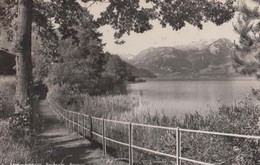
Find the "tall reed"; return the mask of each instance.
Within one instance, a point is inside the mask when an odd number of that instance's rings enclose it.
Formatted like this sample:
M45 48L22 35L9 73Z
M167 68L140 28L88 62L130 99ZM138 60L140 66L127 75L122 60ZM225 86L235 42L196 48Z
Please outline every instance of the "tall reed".
M237 103L232 106L222 106L218 109L210 111L207 115L202 115L198 113L186 114L181 118L174 116L169 116L159 113L151 114L149 111L151 107L148 103L144 103L136 96L95 96L81 95L77 101L78 110L90 115L116 120L138 123L143 123L147 124L174 127L178 127L191 129L241 134L256 135L260 136L260 120L259 122L260 112L259 107L247 102L241 102ZM213 135L205 135L197 133L182 133L182 156L184 157L211 163L232 164L256 164L260 162L260 142L253 140L240 138L224 137ZM176 147L175 145L176 135L174 131L163 130L155 128L138 127L134 127L134 143L135 145L174 155ZM107 136L122 142L128 143L128 127L120 124L107 123ZM165 162L162 164L171 164L174 160L135 150L134 153L134 159L147 164L155 162ZM112 151L115 156L123 158L128 158L128 152L127 147L123 147L108 141L108 147L113 149ZM101 133L102 123L96 120L94 130ZM99 138L95 137L97 141L101 142ZM75 99L75 97L71 97L70 101ZM185 164L190 164L186 162Z

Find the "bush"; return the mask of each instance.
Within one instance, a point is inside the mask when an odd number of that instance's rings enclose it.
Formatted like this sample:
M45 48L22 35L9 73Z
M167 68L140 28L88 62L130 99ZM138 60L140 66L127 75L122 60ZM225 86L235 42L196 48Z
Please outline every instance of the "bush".
M9 122L6 120L0 120L0 164L10 164L15 163L15 164L36 163L43 163L47 160L49 155L47 151L48 151L48 149L44 147L44 143L43 145L36 137L26 133L22 130L18 131L19 130L13 130L9 128Z
M15 78L13 77L0 77L0 119L3 118L7 118L11 116L13 114L14 110L14 104L13 104L15 92Z
M25 129L28 128L28 124L31 125L28 121L24 122L23 118L27 118L26 113L13 115L14 110L14 106L15 84L15 77L0 77L0 147L0 164L10 164L17 163L15 164L34 163L43 163L48 158L49 154L47 153L48 149L44 148L42 143L37 138L33 133L31 129ZM6 119L9 118L9 120Z

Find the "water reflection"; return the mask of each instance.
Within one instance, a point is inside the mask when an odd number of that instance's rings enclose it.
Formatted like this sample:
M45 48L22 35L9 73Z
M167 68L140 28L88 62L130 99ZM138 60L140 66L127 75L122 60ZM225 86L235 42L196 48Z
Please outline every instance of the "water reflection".
M241 101L251 96L251 87L255 88L259 88L259 82L254 80L245 80L241 81L235 80L237 81L148 81L144 83L129 84L126 89L126 93L131 94L138 95L151 104L154 109L158 110L170 115L176 114L181 115L187 112L193 112L198 111L202 113L208 112L210 109L214 109L218 108L222 104L227 105L231 105L237 101Z

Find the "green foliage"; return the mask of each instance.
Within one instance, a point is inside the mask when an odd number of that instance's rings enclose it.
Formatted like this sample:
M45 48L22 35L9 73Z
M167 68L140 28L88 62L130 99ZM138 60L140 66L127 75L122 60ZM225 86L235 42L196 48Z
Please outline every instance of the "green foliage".
M103 73L103 77L112 77L114 83L121 83L127 80L128 75L132 74L128 72L126 68L126 63L121 60L119 56L110 54L111 53L105 53L105 60L106 62L104 68L105 68Z
M51 60L48 65L42 67L47 69L44 73L46 78L46 82L49 86L51 88L55 87L57 89L64 90L65 93L80 93L78 92L87 93L95 93L97 92L102 70L103 58L102 49L103 45L99 38L101 34L97 32L91 16L86 11L81 13L82 14L80 18L78 18L80 23L77 27L78 32L77 37L79 38L79 42L76 44L74 43L75 39L70 39L62 40L58 41L58 46L55 51L58 55L56 59ZM44 71L41 69L42 63L39 55L38 59L39 65L35 65L38 71Z
M28 117L25 113L13 116L14 110L14 106L15 84L15 77L0 77L0 147L0 164L5 164L20 163L20 164L27 163L44 163L47 159L49 155L47 147L43 147L43 143L40 142L32 133L33 133L31 129L23 129L31 126L31 124L28 124ZM26 118L27 122L23 122Z
M0 77L0 119L3 118L7 118L11 116L13 114L14 110L14 103L13 105L15 90L15 81L14 77Z
M102 25L108 24L112 26L116 31L114 35L115 39L120 39L124 34L130 34L131 30L137 33L142 33L149 30L153 28L151 21L154 20L159 20L162 27L171 26L174 30L178 30L184 27L188 23L192 25L201 29L203 25L201 24L204 22L210 21L218 25L228 21L234 16L235 9L233 5L234 0L227 0L223 3L218 1L213 1L197 0L199 1L177 0L173 1L169 0L164 1L150 0L144 1L147 3L143 6L139 0L128 0L124 1L118 0L109 0L109 3L107 9L101 13L101 17L97 21ZM116 43L121 44L125 42L117 40ZM145 6L150 6L148 7L144 7Z
M48 152L48 148L44 147L44 144L39 141L36 137L29 134L25 134L24 130L17 130L15 131L9 128L10 126L8 121L4 120L0 120L0 146L1 144L0 153L0 164L11 164L16 163L14 164L37 163L45 163L49 156L50 156Z
M82 2L90 3L101 2L107 3L108 5L107 9L103 12L98 20L97 26L100 26L108 24L116 30L114 37L119 40L124 34L130 34L131 30L137 33L142 33L153 28L151 21L156 20L160 21L161 25L164 27L168 25L172 27L174 30L178 30L185 26L186 22L201 29L204 22L210 21L218 25L228 21L234 16L235 8L233 5L234 0L226 0L225 2L200 0L196 1L179 0L173 1L163 1L149 0L145 1L144 5L138 0L129 1L113 0L106 1L104 0L82 0ZM36 0L33 7L33 19L35 24L38 28L38 34L43 37L47 31L52 29L52 21L59 25L58 30L64 39L71 37L77 42L79 41L77 37L77 30L76 26L80 24L79 19L83 10L78 1L74 0L61 1L57 0L48 1ZM5 0L4 3L0 3L1 12L0 13L0 22L5 26L3 27L11 28L16 26L14 22L17 14L16 1L10 0ZM125 42L117 40L116 43L121 44Z
M64 54L61 55L62 60L58 63L54 63L51 67L50 73L52 73L48 76L48 80L51 86L67 86L65 90L77 93L81 92L84 93L93 93L96 89L97 91L100 76L101 72L102 55L100 52L96 52L100 54L88 54L85 50L88 48L84 47L77 47L73 48L64 46Z
M234 27L235 31L239 34L240 38L239 43L240 44L236 45L237 50L235 54L235 59L237 63L235 66L239 72L246 75L247 74L251 75L254 74L259 78L259 62L260 48L259 50L260 43L260 39L259 35L260 31L260 20L259 22L260 14L259 6L260 2L257 0L252 0L256 2L256 4L254 8L247 6L246 2L242 3L240 7L239 8L239 15L237 19L237 23Z
M61 90L64 89L64 94L86 93L91 94L97 94L109 92L113 89L115 85L123 84L125 82L132 76L130 72L126 67L126 63L121 60L117 55L113 55L109 53L102 54L101 49L101 44L99 48L97 43L96 50L94 44L88 47L90 43L94 43L91 41L85 40L84 44L79 45L75 48L66 41L62 43L61 51L61 55L62 61L55 63L51 66L51 73L49 77L49 82ZM92 50L95 52L89 55L85 54Z
M131 72L127 69L126 65L128 65L123 61L121 60L119 56L110 54L111 53L106 52L104 55L104 62L102 76L100 83L100 89L101 93L105 93L110 91L115 87L113 86L122 84L128 80L132 76Z

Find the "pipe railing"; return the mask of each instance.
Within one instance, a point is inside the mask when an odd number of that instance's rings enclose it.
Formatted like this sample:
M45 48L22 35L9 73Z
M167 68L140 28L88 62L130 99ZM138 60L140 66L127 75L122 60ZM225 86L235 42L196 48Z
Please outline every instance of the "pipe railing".
M215 135L227 137L237 137L241 138L260 139L260 136L256 136L236 134L226 133L215 132L196 130L169 127L152 125L137 123L132 123L121 121L107 119L95 117L62 108L53 98L49 97L48 96L48 100L51 106L55 111L60 118L65 121L65 125L69 130L76 131L77 134L80 135L80 130L82 130L82 135L85 140L86 136L86 131L89 131L90 139L93 140L93 134L101 138L102 138L102 145L103 153L106 154L107 152L107 147L106 143L109 141L121 145L125 146L129 148L129 165L133 165L134 161L133 156L133 149L135 149L151 153L156 155L163 156L176 159L176 164L179 165L181 164L181 161L191 162L192 163L206 165L212 165L215 163L209 163L191 159L187 158L181 156L181 133L184 132L195 133ZM135 127L145 127L161 129L175 131L176 141L175 155L169 154L138 146L134 144L133 131ZM119 124L128 125L128 143L119 141L106 136L106 130L107 124L105 123L115 123ZM102 122L102 126L101 133L95 132L93 129L93 120L97 120ZM82 124L80 124L80 115L82 118ZM88 118L88 122L87 124L86 118Z

